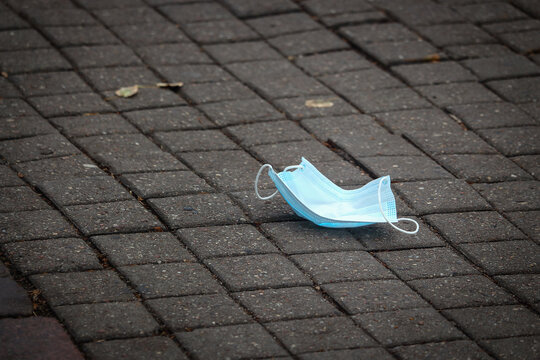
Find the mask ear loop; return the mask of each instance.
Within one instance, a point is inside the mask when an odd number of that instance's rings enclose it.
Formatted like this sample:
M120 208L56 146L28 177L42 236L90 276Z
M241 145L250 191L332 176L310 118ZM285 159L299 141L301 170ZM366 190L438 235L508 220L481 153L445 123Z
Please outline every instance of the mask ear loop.
M381 192L382 184L386 177L380 180L378 188L378 196L379 208L382 215L389 225L393 227L395 229L403 233L410 234L415 234L419 231L419 226L418 222L413 219L409 218L398 218L397 221L408 221L413 223L416 224L416 229L412 231L408 231L400 228L394 225L386 216L383 210L382 205Z
M269 164L263 164L257 173L254 186L257 197L262 200L267 200L272 198L278 193L278 189L272 194L268 196L265 197L261 196L258 190L258 182L263 170L268 167L270 170L274 171L271 165ZM287 167L282 171L287 171L292 169L303 168L303 166L301 165L292 165Z

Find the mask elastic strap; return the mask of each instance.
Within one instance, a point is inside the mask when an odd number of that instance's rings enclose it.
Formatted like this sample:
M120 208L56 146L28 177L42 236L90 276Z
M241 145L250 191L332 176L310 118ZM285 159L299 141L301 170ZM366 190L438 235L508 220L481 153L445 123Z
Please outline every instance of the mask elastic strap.
M382 178L379 183L378 190L378 196L379 208L382 215L389 225L393 227L395 229L403 233L410 234L415 234L418 232L419 228L419 223L413 219L409 218L398 218L397 221L408 221L413 223L416 224L416 229L412 231L408 231L400 228L394 225L386 216L383 210L382 205L381 192L382 184L385 178Z
M267 200L272 198L278 193L278 189L272 194L268 196L265 197L261 196L258 190L258 182L263 170L267 167L273 171L274 171L271 165L269 164L266 164L262 165L258 172L256 176L254 187L255 187L255 192L258 198L262 200ZM303 166L301 165L292 165L287 167L282 171L287 171L292 169L303 168Z

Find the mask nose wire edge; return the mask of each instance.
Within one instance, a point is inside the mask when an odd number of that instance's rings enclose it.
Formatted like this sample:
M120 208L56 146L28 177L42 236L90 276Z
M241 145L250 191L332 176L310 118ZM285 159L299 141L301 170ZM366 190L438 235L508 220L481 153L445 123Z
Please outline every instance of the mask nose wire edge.
M258 182L263 170L268 167L270 171L274 171L272 166L269 164L263 164L257 173L254 186L257 197L262 200L267 200L272 198L278 193L278 189L272 194L268 196L264 197L261 196L258 190ZM290 165L292 166L288 166L282 171L287 171L292 169L303 168L303 165Z
M418 232L419 228L419 223L413 219L409 218L398 218L397 221L408 221L413 223L416 224L416 229L412 231L408 231L400 228L394 225L386 216L384 212L382 207L381 190L383 181L389 177L387 176L382 178L379 182L378 189L378 196L379 208L381 213L383 217L387 222L387 223L395 229L403 233L410 234L415 234Z

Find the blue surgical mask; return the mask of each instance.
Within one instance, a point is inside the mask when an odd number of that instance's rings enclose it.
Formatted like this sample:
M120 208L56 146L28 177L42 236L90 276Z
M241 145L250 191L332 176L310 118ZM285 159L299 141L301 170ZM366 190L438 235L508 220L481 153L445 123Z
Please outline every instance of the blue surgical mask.
M255 191L260 200L267 200L273 197L279 192L297 215L323 227L337 228L358 227L378 223L387 223L397 230L409 234L414 234L418 233L419 225L415 220L408 218L397 218L397 214L394 196L390 187L390 177L386 176L374 180L362 187L354 190L345 190L336 185L316 169L310 162L303 158L301 164L287 167L281 173L276 173L270 164L266 164L261 167L256 177L255 184ZM259 194L258 185L259 178L265 168L278 189L272 195L263 197ZM393 224L401 221L409 221L417 225L414 231L406 231Z

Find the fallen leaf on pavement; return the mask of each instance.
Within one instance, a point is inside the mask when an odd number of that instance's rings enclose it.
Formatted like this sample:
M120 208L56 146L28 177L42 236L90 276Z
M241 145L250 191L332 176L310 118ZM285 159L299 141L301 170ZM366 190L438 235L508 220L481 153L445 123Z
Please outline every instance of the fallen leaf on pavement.
M334 103L328 100L316 99L312 99L314 100L307 100L304 104L308 107L321 108L325 108L334 106Z
M183 86L183 82L177 82L173 83L157 83L156 86L160 88L171 87L181 87Z
M139 89L139 86L137 85L133 85L135 86L123 87L121 88L116 91L115 94L120 97L127 98L131 97L137 94Z

